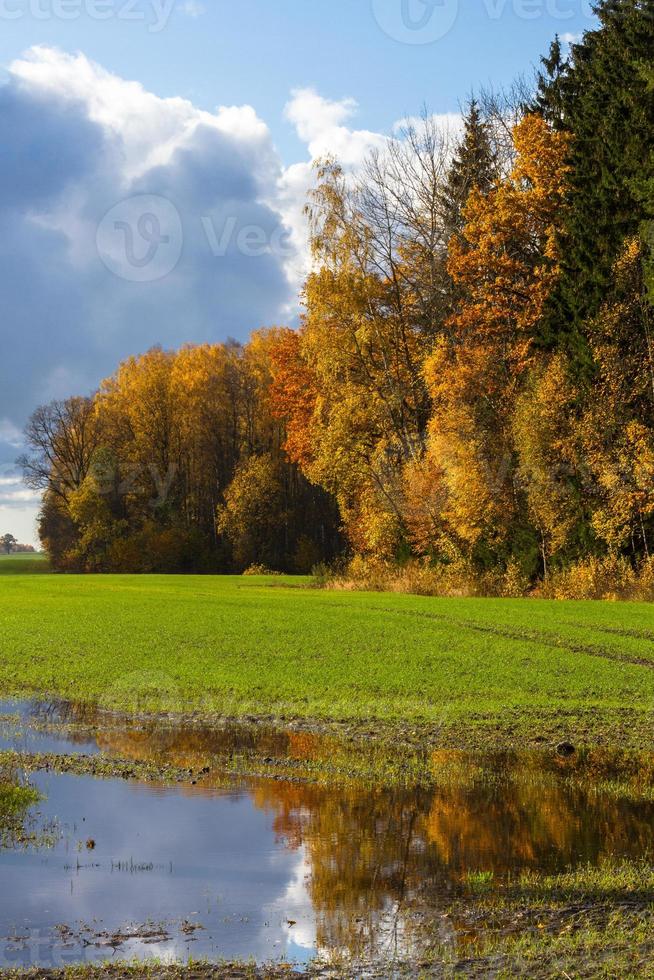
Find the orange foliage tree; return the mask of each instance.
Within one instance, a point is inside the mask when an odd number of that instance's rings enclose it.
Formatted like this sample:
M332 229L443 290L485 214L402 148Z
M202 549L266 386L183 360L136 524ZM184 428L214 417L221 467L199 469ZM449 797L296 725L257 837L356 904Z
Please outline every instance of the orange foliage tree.
M413 490L420 485L413 470L408 470L407 495L416 541L423 548L427 530L434 527L451 552L508 557L521 529L529 524L517 471L519 454L513 424L516 401L540 356L534 342L545 305L557 276L556 228L564 203L567 167L568 136L553 131L541 117L529 114L513 130L516 160L510 175L486 194L474 189L465 208L463 233L450 241L449 271L463 299L425 363L424 371L432 401L427 458L418 465L429 470L439 488L429 496L431 506L420 520L420 503Z

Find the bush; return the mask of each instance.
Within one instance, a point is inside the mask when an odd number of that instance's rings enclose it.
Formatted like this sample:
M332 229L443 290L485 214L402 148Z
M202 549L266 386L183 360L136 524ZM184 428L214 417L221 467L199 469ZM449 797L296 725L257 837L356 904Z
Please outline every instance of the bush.
M621 600L654 601L654 559L648 559L637 569L624 557L612 555L603 558L591 557L565 569L553 572L546 581L542 582L536 591L538 595L545 598L577 600Z
M326 588L334 579L334 572L326 562L319 562L311 568L312 585L317 588Z
M529 594L529 581L517 564L512 562L504 569L482 572L463 559L454 562L435 564L427 560L413 560L400 565L372 558L355 556L341 573L314 575L317 584L328 588L370 591L387 591L432 596L457 597L491 596L500 597L519 597Z
M510 562L505 569L481 571L463 559L449 563L434 564L428 561L413 560L401 565L357 556L339 573L322 566L314 568L314 583L320 587L349 590L398 592L445 597L493 597L516 598L529 596L561 600L609 600L654 601L654 559L648 559L635 569L625 557L615 556L589 558L565 569L555 571L545 580L533 587L516 562Z
M257 563L251 565L243 571L242 576L280 576L282 573L269 568L263 564L255 564Z

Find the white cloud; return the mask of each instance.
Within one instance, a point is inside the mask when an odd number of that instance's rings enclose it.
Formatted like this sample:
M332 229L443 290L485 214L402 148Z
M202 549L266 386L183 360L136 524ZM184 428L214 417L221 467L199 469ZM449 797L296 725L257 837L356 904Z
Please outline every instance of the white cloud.
M251 106L221 107L214 114L197 108L189 101L181 97L161 98L147 91L139 82L126 80L106 70L80 53L72 55L44 46L34 46L24 56L10 64L9 71L14 83L32 96L36 94L84 107L86 117L101 127L105 133L118 138L122 179L127 182L155 167L168 165L175 152L192 146L199 127L206 127L266 151L264 155L268 164L274 154L268 129Z
M76 392L88 392L126 356L160 342L165 346L245 336L257 325L281 320L294 294L287 272L289 256L269 250L246 255L237 238L240 229L255 225L271 241L285 219L275 200L283 169L266 126L251 106L220 107L210 114L182 98L163 99L91 62L82 54L71 55L41 45L10 65L8 82L0 87L0 267L3 278L3 314L0 331L4 349L12 351L0 364L0 416L19 428L37 403ZM124 199L141 195L159 196L180 213L183 240L176 269L162 280L136 283L116 277L101 263L95 239L103 216ZM202 220L210 221L219 236L230 221L235 227L220 256L213 253ZM143 254L150 241L145 237L133 246Z
M309 143L312 139L338 127L355 113L357 106L356 100L349 98L345 98L339 101L334 101L323 98L312 88L295 89L285 108L285 114L287 119L294 124L300 138L305 142Z
M350 98L334 101L323 98L313 88L295 89L285 108L285 116L295 127L298 137L308 145L308 150L312 159L334 154L345 167L360 164L368 153L376 147L380 148L385 142L385 137L381 134L363 130L350 129L343 124L355 114L357 107L356 101Z
M34 506L23 507L9 506L4 506L0 499L0 534L11 533L21 543L39 547L38 537L36 529L36 519L38 508Z
M583 33L574 33L566 32L560 35L560 40L564 43L570 45L579 43L583 38Z
M0 534L11 533L22 543L37 545L37 538L35 524L35 520L40 498L39 494L23 485L20 475L12 465L0 465Z
M28 503L38 503L41 497L39 493L26 488L14 489L3 491L0 497L0 505L7 507L14 505L22 506Z
M287 870L288 878L286 887L282 893L264 907L263 911L266 922L280 922L285 939L286 952L291 951L291 960L299 950L314 951L317 945L317 934L314 909L308 886L312 871L312 865L306 853L305 846L301 846L293 857L290 865L288 857L284 852L273 856L275 863L283 864Z
M412 128L419 131L426 121L432 123L444 138L453 141L458 141L463 131L464 121L462 113L431 114L426 120L422 117L416 116L408 116L397 121L393 127L393 135L400 139L407 129Z
M314 163L321 158L335 157L346 171L355 173L370 153L385 146L389 137L368 130L351 128L345 125L356 113L358 107L355 99L328 100L311 88L295 89L284 109L285 118L293 124L299 139L307 145L309 160L288 165L279 181L278 192L279 204L299 246L297 256L290 266L293 280L299 284L309 268L308 230L303 210L314 176Z
M37 45L12 62L0 93L0 273L3 298L0 343L11 355L0 360L0 464L13 462L21 442L20 430L36 405L75 393L88 393L126 357L158 343L167 346L245 337L263 323L296 322L301 281L308 267L307 228L303 210L316 158L335 155L348 173L356 173L370 151L384 147L388 137L353 125L357 104L351 97L332 101L307 88L293 91L284 113L306 147L306 157L284 168L266 123L252 106L219 106L211 113L180 97L161 98L136 81L120 78L84 56ZM180 215L179 250L161 278L117 277L100 258L114 253L97 247L98 228L126 200L158 198ZM132 252L139 261L158 240L149 213L141 235L136 222L108 222L118 237L115 244L128 257L128 234L132 234ZM243 248L238 234L254 227L264 235L265 248L253 255ZM201 4L191 0L182 9L192 17L201 13ZM14 489L5 506L16 506L21 500ZM443 124L457 125L455 117L443 116Z

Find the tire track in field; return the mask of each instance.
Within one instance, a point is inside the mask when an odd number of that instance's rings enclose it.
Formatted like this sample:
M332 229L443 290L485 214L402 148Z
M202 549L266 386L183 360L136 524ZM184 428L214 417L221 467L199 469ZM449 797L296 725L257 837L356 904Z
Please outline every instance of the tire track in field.
M521 631L454 618L445 614L416 610L406 610L377 606L358 606L371 612L381 612L396 616L400 615L437 621L456 627L469 629L475 632L506 638L511 640L535 642L555 650L567 650L612 661L645 667L654 670L654 661L617 652L597 645L578 643L555 638L551 635L532 630ZM353 606L343 603L332 605L351 610Z
M602 625L595 625L590 627L593 631L622 637L630 639L642 639L654 641L654 630L642 629L632 629L617 627L613 627ZM579 629L584 629L589 628L587 624L579 623L578 621L566 619L562 622Z

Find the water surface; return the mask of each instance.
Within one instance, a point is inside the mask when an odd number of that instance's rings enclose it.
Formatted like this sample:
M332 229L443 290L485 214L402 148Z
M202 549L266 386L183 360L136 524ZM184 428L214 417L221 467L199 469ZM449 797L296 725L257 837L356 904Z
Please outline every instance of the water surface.
M284 957L301 964L317 955L404 956L423 953L433 941L457 938L439 916L451 898L469 888L470 876L482 872L498 883L525 870L555 872L615 857L638 857L650 853L654 839L654 804L597 788L600 780L616 774L616 761L606 752L590 760L558 759L553 752L472 755L460 752L432 752L427 761L439 781L437 787L381 787L355 781L334 787L289 778L225 777L226 760L244 751L268 764L275 758L299 765L332 752L330 740L316 735L241 727L221 729L146 726L129 730L64 707L7 702L0 705L0 746L27 752L103 753L115 758L166 762L191 770L183 783L175 786L39 772L29 777L45 798L37 807L37 824L56 827L56 844L0 850L0 966L45 965L135 957L169 960L239 958L263 961ZM632 763L624 778L635 779L638 771ZM580 769L594 778L573 779Z

